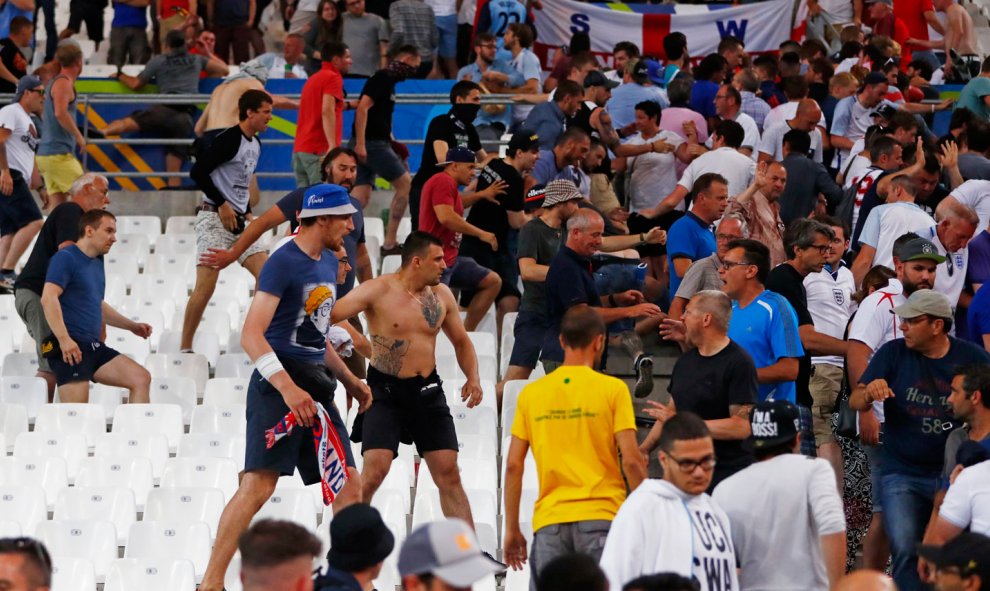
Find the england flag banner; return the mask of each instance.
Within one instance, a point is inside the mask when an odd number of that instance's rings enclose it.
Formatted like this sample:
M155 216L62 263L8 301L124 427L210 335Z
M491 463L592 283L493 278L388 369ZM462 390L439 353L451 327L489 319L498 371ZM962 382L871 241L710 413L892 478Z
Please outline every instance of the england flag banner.
M719 41L726 36L734 36L743 41L748 52L755 53L777 50L780 43L792 37L795 12L795 0L771 0L737 6L695 5L672 5L648 6L642 13L630 11L630 5L620 5L626 10L618 10L572 0L543 1L543 9L533 11L538 36L534 48L546 66L560 47L568 45L573 34L586 32L590 37L592 51L610 62L613 45L620 40L631 41L641 48L642 54L665 59L662 43L664 37L671 32L682 32L687 36L690 55L700 57L716 51Z

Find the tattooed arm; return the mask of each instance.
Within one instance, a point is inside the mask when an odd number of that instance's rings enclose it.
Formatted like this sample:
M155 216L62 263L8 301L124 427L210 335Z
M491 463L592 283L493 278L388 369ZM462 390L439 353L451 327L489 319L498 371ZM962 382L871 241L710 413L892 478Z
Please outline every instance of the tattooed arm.
M478 370L478 362L475 350L458 312L457 304L450 289L445 285L441 284L434 288L441 303L449 312L443 320L442 329L452 344L454 348L459 366L467 379L461 393L463 401L467 401L467 405L470 409L480 403L482 398L482 392Z
M385 374L399 377L405 357L409 347L409 341L377 335L371 335L370 339L372 351L370 363L377 370Z
M706 420L705 422L711 432L713 439L722 440L742 440L749 437L751 428L749 418L753 405L739 405L733 404L729 406L729 418L721 419Z

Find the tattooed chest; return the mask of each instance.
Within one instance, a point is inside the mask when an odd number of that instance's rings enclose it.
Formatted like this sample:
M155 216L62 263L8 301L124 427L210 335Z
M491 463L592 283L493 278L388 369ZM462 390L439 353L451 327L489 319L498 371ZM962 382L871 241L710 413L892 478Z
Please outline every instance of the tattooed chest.
M432 328L437 328L443 320L445 310L439 299L432 290L428 290L423 298L418 298L421 305L421 312L428 325Z

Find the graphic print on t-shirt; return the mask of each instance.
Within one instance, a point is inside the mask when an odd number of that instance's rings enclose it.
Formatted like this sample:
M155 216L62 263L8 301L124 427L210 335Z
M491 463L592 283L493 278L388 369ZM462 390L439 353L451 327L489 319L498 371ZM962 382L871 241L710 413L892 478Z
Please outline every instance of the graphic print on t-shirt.
M700 583L702 589L709 591L734 591L735 557L730 537L716 515L706 506L691 512L691 519L694 532L693 573Z
M309 284L304 284L302 292L303 298L300 321L294 337L297 346L321 349L326 341L330 326L330 317L335 300L336 286L323 283Z

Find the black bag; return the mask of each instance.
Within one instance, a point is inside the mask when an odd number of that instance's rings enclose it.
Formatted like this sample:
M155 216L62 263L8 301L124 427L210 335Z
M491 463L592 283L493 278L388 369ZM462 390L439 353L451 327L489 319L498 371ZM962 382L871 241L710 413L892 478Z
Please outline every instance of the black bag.
M858 411L850 407L849 402L849 398L851 394L847 375L844 370L842 383L836 405L835 411L837 415L837 421L835 431L836 435L841 437L854 439L858 437Z

